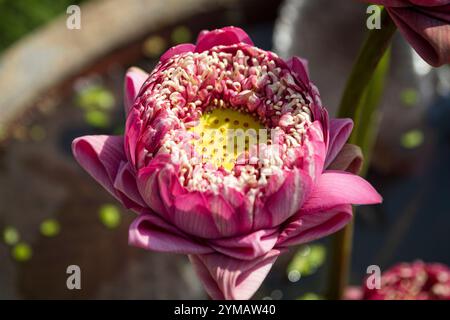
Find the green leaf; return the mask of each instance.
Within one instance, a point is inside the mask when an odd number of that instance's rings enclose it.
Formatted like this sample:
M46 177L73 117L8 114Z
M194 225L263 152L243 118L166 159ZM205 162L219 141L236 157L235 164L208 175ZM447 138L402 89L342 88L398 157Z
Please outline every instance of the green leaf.
M101 207L99 211L99 216L100 220L106 227L110 229L114 229L118 227L120 225L121 219L120 211L117 206L116 206L112 204L106 204L102 206Z

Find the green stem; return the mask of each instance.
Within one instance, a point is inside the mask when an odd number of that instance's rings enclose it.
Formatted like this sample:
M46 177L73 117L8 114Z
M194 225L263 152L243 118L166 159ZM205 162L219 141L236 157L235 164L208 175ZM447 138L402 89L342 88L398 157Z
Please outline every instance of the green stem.
M357 107L366 89L379 62L389 45L392 37L396 30L396 27L389 15L383 8L381 15L381 29L376 29L370 30L364 42L357 59L353 67L342 96L337 115L338 118L346 118L346 117L354 119Z
M397 28L384 8L381 14L381 29L370 30L363 44L346 84L337 114L338 118L352 118L355 124L355 131L351 138L351 142L358 144L362 149L364 155L367 156L371 147L371 143L366 144L362 141L371 141L370 132L375 132L373 124L378 103L378 99L375 99L376 103L371 107L365 105L368 99L373 99L373 95L369 89L377 68L379 64L390 44L392 38ZM348 284L348 280L351 260L353 229L353 220L343 229L335 234L332 241L331 265L329 279L329 286L327 294L328 299L337 300L343 297L344 291ZM386 71L380 71L381 74Z

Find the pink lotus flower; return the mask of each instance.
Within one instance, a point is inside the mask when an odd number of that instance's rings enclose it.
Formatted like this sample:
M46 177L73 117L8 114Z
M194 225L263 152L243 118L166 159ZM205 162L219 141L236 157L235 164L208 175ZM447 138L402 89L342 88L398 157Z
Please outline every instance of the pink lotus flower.
M417 261L413 263L401 263L391 268L382 274L381 279L381 289L370 289L365 286L362 289L353 287L348 289L346 293L346 298L350 300L445 300L450 300L450 269L445 265L437 263L425 263L421 261Z
M403 35L421 57L431 65L436 67L450 63L450 0L363 0L363 1L377 4L385 6L389 14Z
M344 145L352 129L352 121L347 119L329 119L326 110L322 107L318 92L309 79L305 61L295 57L285 62L273 53L256 48L246 33L239 28L228 27L200 34L196 44L182 44L168 50L150 75L135 68L130 69L125 80L125 105L127 117L125 136L86 136L73 140L73 153L78 162L103 186L127 207L139 213L129 230L129 244L151 250L187 254L210 296L215 299L249 299L258 288L281 252L290 246L323 237L343 227L352 217L351 204L371 204L381 202L381 197L368 182L356 175L342 170L357 170L361 163L361 156L356 146ZM220 129L242 127L260 127L278 133L278 138L270 144L253 145L240 154L229 155L223 162L212 157L218 148L201 153L198 147L205 145L208 125ZM257 148L265 157L253 162L247 156ZM217 147L226 147L221 138L210 142Z

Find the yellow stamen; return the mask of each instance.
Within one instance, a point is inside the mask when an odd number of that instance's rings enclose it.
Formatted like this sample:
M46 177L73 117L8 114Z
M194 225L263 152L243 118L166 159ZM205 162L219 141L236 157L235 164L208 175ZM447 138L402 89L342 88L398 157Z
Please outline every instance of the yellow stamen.
M202 163L213 163L218 167L223 166L223 168L229 171L234 167L237 157L244 151L248 151L251 146L257 143L257 135L252 139L248 137L252 135L252 132L257 134L259 130L264 128L261 123L249 114L230 109L222 108L217 108L211 112L202 115L198 125L189 130L198 134L200 138L193 141L197 153L202 156Z

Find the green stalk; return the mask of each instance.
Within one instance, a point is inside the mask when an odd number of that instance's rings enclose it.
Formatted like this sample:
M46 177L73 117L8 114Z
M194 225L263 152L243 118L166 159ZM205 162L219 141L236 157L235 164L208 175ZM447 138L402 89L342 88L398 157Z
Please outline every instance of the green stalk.
M369 155L375 138L377 123L377 108L380 99L389 60L389 53L387 49L397 28L384 8L381 14L381 29L370 30L363 44L346 84L337 114L338 118L352 118L355 126L350 142L360 146L366 159L363 171L367 170L369 162ZM342 299L348 281L351 258L353 230L353 220L343 229L334 235L332 242L331 264L327 297L334 300Z

